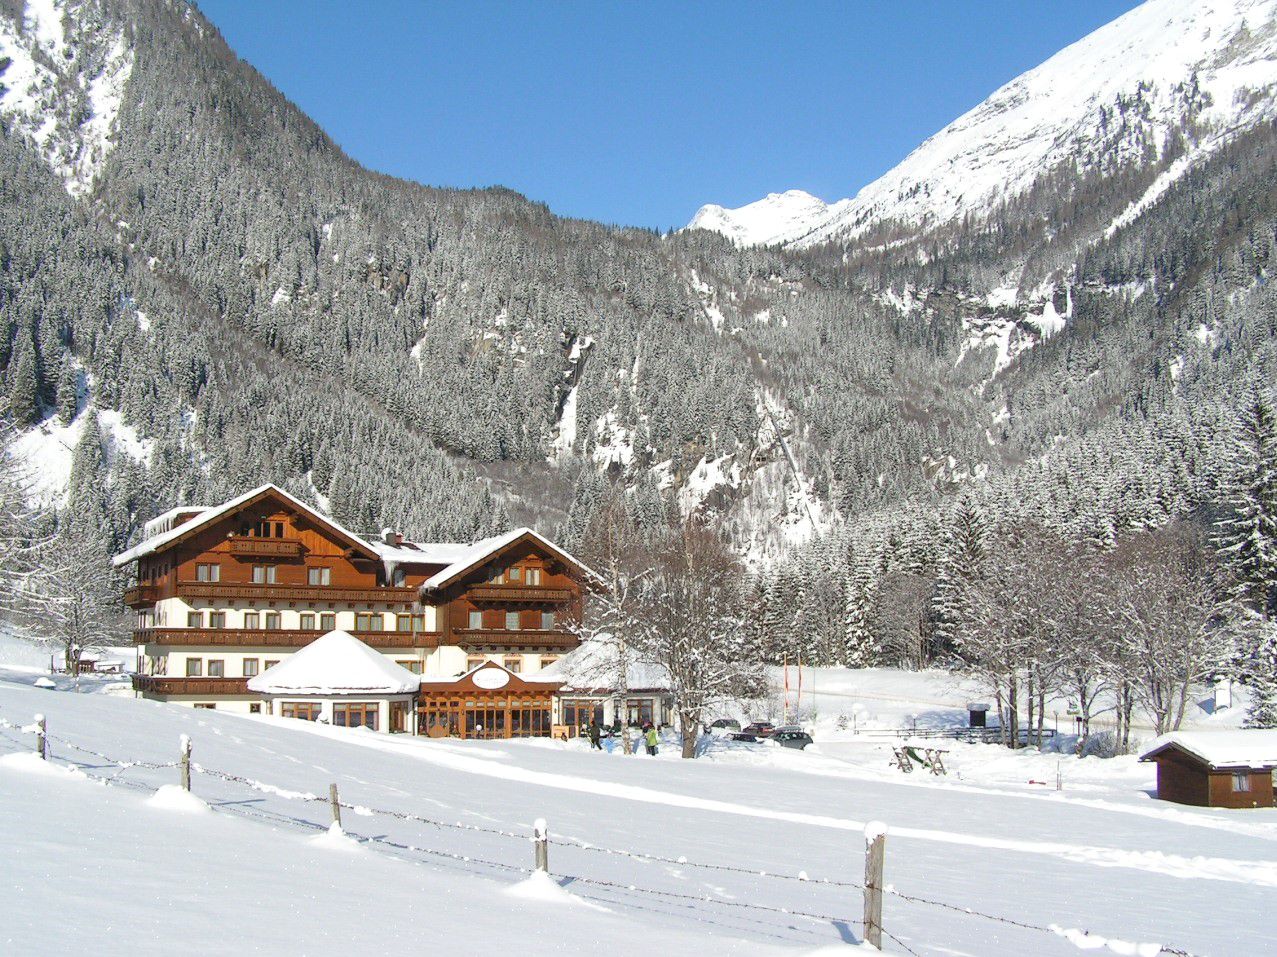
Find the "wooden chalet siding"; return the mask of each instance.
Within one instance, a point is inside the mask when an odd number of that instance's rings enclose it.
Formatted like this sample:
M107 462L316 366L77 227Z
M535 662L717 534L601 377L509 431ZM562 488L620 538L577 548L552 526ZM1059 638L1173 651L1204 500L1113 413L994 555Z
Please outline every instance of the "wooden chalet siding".
M251 695L245 678L170 677L139 675L134 674L131 679L135 691L153 694L173 695L177 694L211 696L216 695Z
M1235 809L1259 807L1274 807L1274 799L1272 769L1236 769L1248 773L1250 786L1249 791L1233 791L1234 770L1212 771L1209 776L1209 806Z
M331 586L312 586L300 587L284 584L247 585L222 582L216 583L193 581L180 581L176 588L175 597L217 600L240 600L315 604L340 602L412 604L418 598L416 589L405 587L348 588Z
M246 648L271 647L298 649L323 636L322 630L292 630L176 628L150 628L134 631L134 644L153 644L172 647L195 646L238 647ZM401 649L430 648L438 645L438 633L388 630L377 631L351 631L353 635L371 647L381 649Z
M1154 757L1157 767L1157 795L1159 799L1194 806L1238 809L1275 806L1272 769L1213 769L1196 757L1174 748L1169 748ZM1234 771L1242 772L1248 775L1250 787L1247 791L1234 791Z
M567 627L580 620L582 609L582 583L575 571L535 540L524 537L510 544L439 592L439 620L443 643L513 649L542 646L560 650L575 647L579 642ZM539 585L505 582L497 584L489 582L494 569L508 570L513 565L540 568L542 579ZM555 629L540 629L542 612L554 612ZM508 611L519 614L519 627L513 630L505 626ZM482 628L471 628L471 612L480 612Z
M1202 764L1189 756L1177 751L1170 750L1157 757L1157 785L1159 798L1177 803L1198 806L1209 806L1208 774Z

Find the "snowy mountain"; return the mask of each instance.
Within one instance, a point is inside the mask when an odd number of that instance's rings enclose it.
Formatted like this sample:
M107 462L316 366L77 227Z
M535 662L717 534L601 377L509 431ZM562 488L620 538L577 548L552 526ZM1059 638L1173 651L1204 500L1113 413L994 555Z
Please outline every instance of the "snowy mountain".
M783 243L803 247L831 240L856 238L886 224L898 224L912 235L974 214L980 216L1064 168L1083 176L1151 164L1176 164L1159 190L1237 132L1277 115L1273 94L1277 81L1277 0L1149 0L994 92L990 97L919 146L902 163L852 197L774 222L755 212L756 207L770 208L774 196L736 211L704 207L690 225L715 229L741 243L743 235L756 244Z
M735 209L729 209L712 203L701 207L686 228L691 229L705 229L721 233L740 246L765 245L790 242L810 232L813 223L822 222L830 209L824 201L802 190L793 189L782 193L772 193L763 199Z

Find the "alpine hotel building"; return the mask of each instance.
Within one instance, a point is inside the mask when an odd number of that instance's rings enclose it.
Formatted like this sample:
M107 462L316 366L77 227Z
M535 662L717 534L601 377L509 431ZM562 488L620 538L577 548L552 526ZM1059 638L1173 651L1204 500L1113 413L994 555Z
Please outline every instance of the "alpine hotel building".
M342 630L421 679L416 695L380 700L355 688L316 688L313 704L301 699L279 704L280 714L378 730L469 737L550 735L560 681L538 679L538 672L579 645L570 625L580 620L583 589L590 572L553 543L526 527L472 544L410 542L387 530L377 540L359 536L277 487L268 484L213 508L177 507L149 522L142 542L115 558L116 567L135 565L136 583L125 592L125 603L137 612L135 692L144 697L204 707L259 713L272 711L277 703L249 689L249 682L323 635Z

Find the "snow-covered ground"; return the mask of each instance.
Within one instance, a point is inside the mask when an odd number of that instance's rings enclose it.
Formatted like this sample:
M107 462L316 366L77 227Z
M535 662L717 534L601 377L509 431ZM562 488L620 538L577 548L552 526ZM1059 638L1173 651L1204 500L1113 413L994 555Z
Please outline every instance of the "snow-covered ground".
M875 748L822 733L840 694L863 698L867 721L893 721L932 698L938 713L962 690L937 691L935 676L868 672L816 675L818 747L805 752L715 740L700 761L682 761L671 741L657 758L593 752L579 741L454 742L387 736L286 720L199 711L112 695L64 693L32 687L30 673L0 671L0 718L16 726L47 715L55 765L79 767L79 776L35 773L24 758L0 758L0 900L19 902L0 921L0 951L49 954L92 938L96 953L159 953L181 938L209 953L369 951L402 944L464 940L469 950L506 946L541 954L586 944L614 949L631 941L676 954L846 952L860 937L863 826L875 818L889 824L885 918L887 952L929 954L1076 954L1070 938L963 913L962 908L1046 927L1085 928L1114 941L1118 953L1140 953L1119 943L1162 942L1196 954L1265 953L1271 937L1261 917L1277 892L1277 812L1193 810L1152 800L1149 772L1125 758L1092 775L1087 759L1016 755L978 744L953 756L954 774L940 779L890 769ZM118 764L106 758L166 764L176 760L181 733L194 739L195 791L210 813L185 813L152 792L177 780L175 768ZM552 882L526 882L533 858L528 836L537 817L549 819ZM1065 789L997 783L1036 762L1065 763ZM346 803L346 839L328 834L327 786L334 781ZM32 748L32 736L10 728L0 732L0 755ZM902 896L956 905L957 911Z

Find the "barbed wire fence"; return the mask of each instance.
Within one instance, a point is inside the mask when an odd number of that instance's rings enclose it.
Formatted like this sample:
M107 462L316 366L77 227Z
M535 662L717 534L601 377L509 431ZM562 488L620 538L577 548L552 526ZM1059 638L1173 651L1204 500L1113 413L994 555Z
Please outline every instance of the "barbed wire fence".
M334 784L329 796L289 789L190 761L189 769L199 774L285 800L332 805L334 822L340 826L339 808L361 817L381 816L433 828L479 833L521 843L536 842L538 835L458 821L448 821L402 811L340 801ZM152 794L157 789L145 783L125 779L120 776L133 768L151 771L180 770L184 761L152 762L109 755L48 731L43 715L36 715L32 722L23 726L0 718L0 739L12 746L12 751L32 751L44 759L76 763L71 757L54 755L50 746L52 742L116 768L113 776L97 780ZM868 892L867 882L783 872L598 845L578 840L554 839L545 834L540 838L550 847L715 872L732 873L757 878ZM732 910L775 914L867 930L865 919L747 901L730 900L708 894L690 894L555 870L562 881L611 891L720 907ZM892 899L1029 931L1067 937L1074 934L1100 943L1107 939L1091 930L1065 928L988 913L971 907L903 892L890 885L879 884L880 893ZM549 867L529 866L392 840L384 835L362 835L342 830L355 840L404 852L528 876ZM332 826L237 805L227 809L236 814L323 831ZM1166 944L1131 944L1132 952L1146 953L1152 945L1161 948L1155 953L1172 957L1202 957L1193 952ZM904 951L917 957L917 952L897 936L882 927L879 913L879 932ZM181 755L190 760L189 739L182 735ZM35 735L36 747L16 735Z

